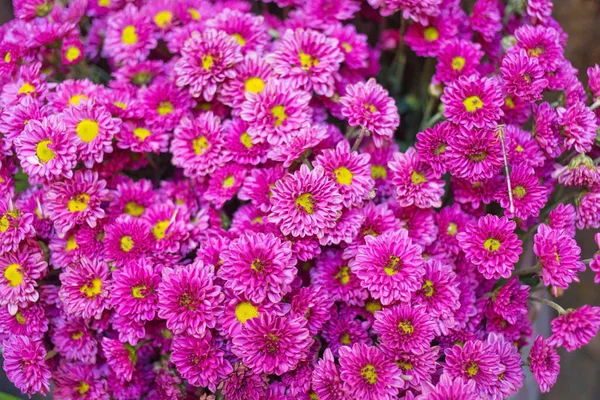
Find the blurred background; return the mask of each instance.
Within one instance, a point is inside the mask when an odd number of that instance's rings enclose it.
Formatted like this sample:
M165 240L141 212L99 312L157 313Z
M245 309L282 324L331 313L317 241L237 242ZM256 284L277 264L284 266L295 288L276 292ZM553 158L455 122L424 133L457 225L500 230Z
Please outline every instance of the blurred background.
M553 16L569 35L566 56L579 71L580 78L585 84L587 80L586 71L588 67L600 62L600 44L597 40L600 36L600 0L555 0ZM551 393L542 395L540 400L563 400L569 397L574 400L600 400L600 335L591 341L589 345L574 352L568 353L561 349L559 352L561 357L561 374ZM592 272L588 271L580 276L581 283L572 285L562 298L557 301L565 308L575 308L587 304L600 306L600 285L594 285ZM593 239L593 231L580 231L577 238L583 250L582 259L591 258L597 249ZM12 394L20 398L27 399L7 379L0 370L0 391ZM0 0L0 24L12 19L12 7L11 0ZM522 393L518 400L532 400L538 398L538 395ZM32 399L44 399L44 396L33 396Z

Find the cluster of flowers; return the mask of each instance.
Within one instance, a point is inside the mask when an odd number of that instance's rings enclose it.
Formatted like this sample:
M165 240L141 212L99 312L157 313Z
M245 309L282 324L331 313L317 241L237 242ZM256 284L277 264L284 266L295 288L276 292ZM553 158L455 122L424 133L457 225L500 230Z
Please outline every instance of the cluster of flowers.
M229 400L288 399L503 399L520 390L528 367L542 391L549 391L559 372L558 346L570 351L585 345L599 331L600 307L563 310L547 296L559 297L589 264L600 282L600 257L584 263L574 236L577 229L600 228L600 175L593 159L599 118L600 66L589 70L589 97L564 53L567 37L551 15L551 0L479 0L466 12L456 0L274 0L274 4L234 0L211 2L203 0L73 0L66 5L47 0L14 0L16 19L0 27L0 330L5 374L25 394L53 390L55 399L225 399ZM381 53L398 53L394 66L406 60L401 48L436 61L429 92L431 110L441 110L425 123L413 148L393 141L401 120L395 100L376 80ZM534 336L527 311L544 303L557 309L550 337ZM368 38L349 20L379 25ZM556 94L556 103L542 101ZM521 257L528 264L515 269Z

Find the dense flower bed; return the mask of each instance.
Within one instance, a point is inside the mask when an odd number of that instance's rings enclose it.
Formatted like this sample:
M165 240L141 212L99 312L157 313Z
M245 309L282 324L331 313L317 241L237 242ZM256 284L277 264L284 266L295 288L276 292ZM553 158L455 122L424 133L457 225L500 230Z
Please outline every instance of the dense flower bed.
M520 391L528 368L544 393L554 385L560 369L557 347L571 352L587 344L600 327L600 306L563 310L559 298L589 265L600 283L600 257L584 261L575 238L576 229L600 228L600 152L596 139L600 114L600 67L589 68L587 92L564 53L567 37L553 18L551 0L325 0L224 1L184 0L13 0L16 19L0 27L0 337L6 375L25 394L52 392L55 399L185 399L270 400L502 399ZM550 337L534 334L531 319L542 306L554 307Z

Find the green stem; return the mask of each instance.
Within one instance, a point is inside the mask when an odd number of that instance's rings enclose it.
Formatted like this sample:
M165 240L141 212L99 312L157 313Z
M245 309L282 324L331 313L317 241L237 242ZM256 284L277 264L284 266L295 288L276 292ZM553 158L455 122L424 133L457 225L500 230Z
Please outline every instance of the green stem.
M405 43L404 38L407 26L407 22L401 18L400 36L399 43L398 47L396 51L396 69L395 73L396 73L398 79L396 80L393 88L393 92L399 95L402 89L403 79L404 72L406 64Z
M513 275L520 276L525 276L529 275L534 274L541 271L541 267L538 265L536 265L536 266L518 270L514 271L513 270Z
M567 311L559 305L556 303L550 300L543 298L531 296L527 300L538 302L549 306L553 308L561 315L563 315L567 313Z
M592 110L592 111L599 107L600 107L600 99L599 99L590 106L590 110Z
M355 141L351 149L351 151L357 151L365 135L366 129L363 127L362 127L359 132L358 136Z
M426 106L422 121L421 122L419 130L421 132L427 128L427 123L428 123L435 106L437 102L437 98L434 97L430 95Z

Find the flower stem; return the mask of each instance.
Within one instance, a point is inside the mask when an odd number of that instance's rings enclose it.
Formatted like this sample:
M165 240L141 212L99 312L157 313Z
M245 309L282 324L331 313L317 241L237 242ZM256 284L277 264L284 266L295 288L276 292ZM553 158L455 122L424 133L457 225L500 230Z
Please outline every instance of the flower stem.
M357 137L351 149L351 151L357 151L365 135L366 129L363 127L362 126Z
M592 111L599 107L600 107L600 99L599 99L590 106L590 110L592 110Z
M524 276L534 274L541 271L541 267L538 265L536 265L536 266L518 270L513 272L513 275L520 276Z
M567 311L559 305L556 303L550 300L543 298L531 296L527 300L538 302L549 306L553 308L561 315L563 315L567 313Z

